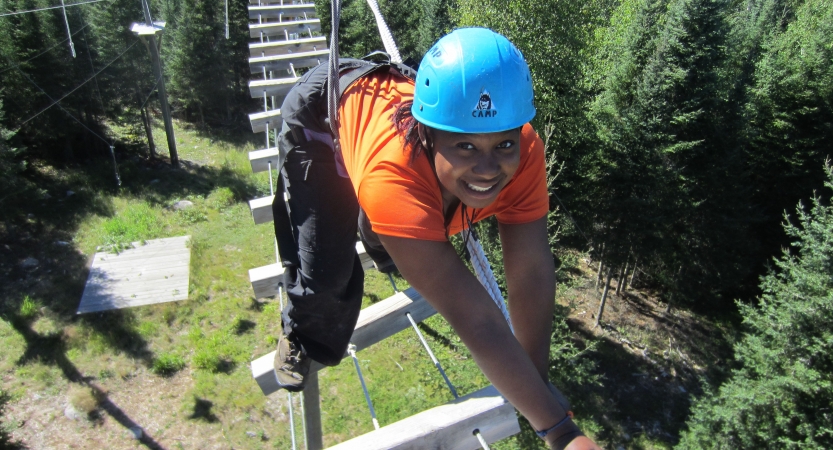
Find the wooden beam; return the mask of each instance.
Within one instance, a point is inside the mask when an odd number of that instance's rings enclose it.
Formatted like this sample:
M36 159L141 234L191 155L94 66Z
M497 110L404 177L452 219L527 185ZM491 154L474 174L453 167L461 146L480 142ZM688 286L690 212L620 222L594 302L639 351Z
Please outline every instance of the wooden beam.
M268 171L271 164L272 170L276 170L279 159L279 152L278 148L268 148L249 152L249 159L253 174L254 173Z
M280 109L276 109L263 112L249 114L250 123L253 131L253 133L266 132L266 124L268 124L270 130L279 129L282 124L282 119Z
M284 274L284 269L280 263L277 263L252 269L249 270L249 275L255 297L257 299L275 296L278 294L278 285L284 282L283 276ZM360 258L364 270L369 270L375 267L372 260L365 250L361 242L356 242L356 250Z
M481 448L477 439L473 434L473 430L479 430L484 439L490 444L518 433L520 429L514 407L505 400L492 385L444 405L433 408L329 448L332 450L398 450L431 449L466 450Z
M284 267L279 263L264 266L249 270L249 276L256 299L259 299L278 295L278 285L284 282L283 276L284 274Z
M268 223L273 221L273 215L271 206L275 196L268 196L251 200L249 202L250 207L255 224L259 224Z
M263 57L255 57L249 58L250 69L252 73L262 73L263 69L269 71L290 69L291 66L296 69L312 67L324 62L329 58L329 49L324 49L281 55L275 55Z
M287 33L296 33L307 36L313 33L321 30L320 19L307 19L290 21L259 23L250 23L249 25L251 38L260 38L262 33L264 37L269 36L278 36L285 37Z
M311 3L309 4L290 4L282 5L278 4L274 5L257 6L251 5L248 8L250 19L269 18L279 18L283 19L291 17L306 18L315 14L315 5Z
M327 44L325 36L316 36L314 37L301 37L297 39L266 42L253 42L249 44L250 54L251 57L258 57L289 54L314 50L327 49Z
M268 97L276 96L277 97L284 97L299 79L299 77L287 77L285 78L280 78L261 80L251 80L249 83L250 97L255 98L262 99L264 94Z
M419 322L437 313L412 287L362 310L353 334L351 340L358 350L362 350L393 335L398 332L411 327L406 313L410 312L414 320ZM265 396L279 390L276 380L273 365L274 351L251 362L251 369L253 375ZM325 367L314 360L309 371L314 372Z

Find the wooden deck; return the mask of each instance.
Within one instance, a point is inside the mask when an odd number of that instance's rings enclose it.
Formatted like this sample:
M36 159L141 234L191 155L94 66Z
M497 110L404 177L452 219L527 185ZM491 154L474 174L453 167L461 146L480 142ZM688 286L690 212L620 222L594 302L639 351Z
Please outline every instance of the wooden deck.
M95 254L87 281L77 312L79 314L183 300L188 299L190 257L189 236L151 240L133 244L134 248L123 251L118 254L102 252Z

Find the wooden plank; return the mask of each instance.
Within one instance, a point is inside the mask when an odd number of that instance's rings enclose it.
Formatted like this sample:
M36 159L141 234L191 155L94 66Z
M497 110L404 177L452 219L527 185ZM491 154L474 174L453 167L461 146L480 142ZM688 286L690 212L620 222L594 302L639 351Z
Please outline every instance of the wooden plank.
M285 97L300 77L288 77L286 78L280 78L261 80L251 80L249 83L250 96L253 98L263 99L264 94L268 97L276 96L277 97Z
M249 276L256 299L259 299L278 295L278 285L283 282L284 269L281 264L277 263L249 270ZM356 251L360 258L364 270L369 270L374 268L373 261L365 251L361 242L356 242Z
M325 36L316 36L312 37L303 37L295 39L266 42L253 42L249 44L250 54L251 57L259 57L294 53L325 49L327 48L327 42Z
M266 37L277 36L284 37L288 34L296 34L306 36L311 36L321 31L320 19L316 18L312 19L290 20L279 22L255 23L249 24L251 38L255 38Z
M276 170L279 159L279 152L278 148L268 148L249 152L249 159L253 174L254 173L268 171L270 166L272 170Z
M311 3L307 4L266 5L262 6L250 5L248 8L250 19L269 18L277 18L286 19L291 17L304 18L315 15L315 5Z
M279 109L250 114L249 117L252 129L254 133L265 132L267 123L269 126L269 130L279 129L282 124L282 118Z
M399 332L411 327L406 313L410 313L415 321L419 322L437 313L425 299L412 288L410 288L362 310L350 342L356 345L357 350L362 350ZM252 374L265 396L279 389L276 380L273 365L275 351L254 360L251 364ZM325 367L314 360L309 371L314 372Z
M77 314L166 302L184 300L188 298L190 255L189 236L134 242L133 247L117 254L101 252L95 254L85 288L77 310Z
M278 295L278 285L283 282L284 269L280 263L277 263L249 270L249 276L256 299L259 299Z
M260 224L272 222L274 220L271 206L275 196L268 196L251 200L250 199L249 204L255 224Z
M324 49L281 55L276 55L261 57L255 57L249 58L250 69L252 73L262 73L263 70L269 71L290 69L291 66L296 69L312 67L324 62L329 58L329 49Z
M329 448L331 450L407 450L430 449L469 450L482 448L473 433L474 430L479 430L484 439L490 444L519 433L520 429L514 407L505 400L492 385L444 405L433 408Z

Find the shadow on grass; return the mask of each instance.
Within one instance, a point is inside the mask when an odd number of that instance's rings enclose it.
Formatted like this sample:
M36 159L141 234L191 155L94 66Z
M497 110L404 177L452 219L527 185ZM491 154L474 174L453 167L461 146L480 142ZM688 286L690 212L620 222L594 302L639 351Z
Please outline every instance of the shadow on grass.
M101 399L99 403L100 408L116 421L127 429L142 428L135 422L117 405L109 399L106 392L93 383L94 377L84 376L66 355L64 342L61 334L40 335L32 329L29 321L16 316L4 318L26 341L26 350L17 362L18 366L34 360L43 364L57 366L68 381L89 387L93 392L95 397ZM144 431L139 441L150 450L163 449L151 436Z
M139 426L114 403L108 399L106 393L93 384L94 377L85 376L67 357L67 344L63 332L40 334L32 328L32 323L18 314L26 296L35 301L42 315L47 315L64 327L71 324L82 324L100 337L103 344L117 352L123 352L151 366L153 357L147 343L135 329L134 314L128 310L118 310L77 316L75 312L84 289L92 256L82 254L72 245L72 240L82 222L91 215L110 216L114 214L113 195L141 198L155 205L166 205L175 199L191 194L205 196L218 187L228 188L237 200L244 200L254 196L256 189L250 181L230 168L203 167L185 162L182 169L172 169L163 163L119 154L120 172L123 184L120 189L115 186L112 166L106 161L99 160L61 167L53 167L35 161L24 174L25 182L19 191L0 194L0 314L25 341L25 350L16 363L19 367L34 361L59 368L64 378L70 382L89 386L101 399L102 410L128 429ZM163 448L144 432L140 442L149 449Z
M194 399L194 404L192 414L187 419L204 421L210 423L215 423L219 420L215 414L211 411L214 403L208 400L199 398L195 396Z

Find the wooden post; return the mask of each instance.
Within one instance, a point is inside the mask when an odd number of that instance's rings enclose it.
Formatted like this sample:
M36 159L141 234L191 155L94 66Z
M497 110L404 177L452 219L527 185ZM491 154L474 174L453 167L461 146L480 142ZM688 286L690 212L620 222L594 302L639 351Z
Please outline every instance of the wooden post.
M162 69L157 38L155 32L147 35L147 39L146 43L151 55L154 76L158 81L158 94L165 126L171 162L172 167L178 167L178 157L175 138L165 86L164 79L162 75ZM142 3L146 26L150 27L154 27L151 17L149 5L147 0L143 0Z
M318 372L310 372L307 377L306 387L303 392L303 406L305 433L306 450L319 450L323 449L323 443L320 402Z
M604 309L606 301L609 291L610 283L612 276L612 269L608 267L604 289L596 319L594 327L595 328L599 326Z

